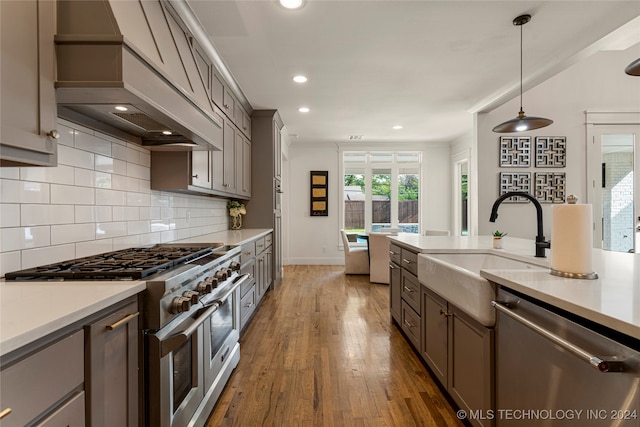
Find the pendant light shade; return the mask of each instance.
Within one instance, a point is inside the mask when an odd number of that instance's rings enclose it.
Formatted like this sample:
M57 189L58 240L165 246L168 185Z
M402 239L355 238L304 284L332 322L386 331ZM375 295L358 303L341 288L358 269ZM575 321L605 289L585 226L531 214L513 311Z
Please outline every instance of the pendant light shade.
M625 73L632 76L640 76L640 58L638 58L638 59L629 64L625 69Z
M516 17L513 21L513 25L520 26L520 110L517 117L495 126L492 130L497 133L521 132L541 128L547 126L553 123L552 120L544 118L530 116L526 116L522 107L522 83L523 65L522 30L522 26L531 20L531 16L527 14Z

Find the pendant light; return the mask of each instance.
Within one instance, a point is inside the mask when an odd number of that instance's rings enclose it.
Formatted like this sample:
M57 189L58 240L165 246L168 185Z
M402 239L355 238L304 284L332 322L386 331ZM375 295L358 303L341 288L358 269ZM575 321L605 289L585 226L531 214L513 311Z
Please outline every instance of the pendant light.
M538 117L526 116L522 107L522 85L523 65L522 30L522 26L531 20L531 15L526 14L516 17L513 21L513 25L520 26L520 110L517 117L500 124L493 128L494 132L500 133L519 132L541 128L549 125L553 123L552 120Z
M640 76L640 58L634 61L628 65L625 69L625 73L632 76Z

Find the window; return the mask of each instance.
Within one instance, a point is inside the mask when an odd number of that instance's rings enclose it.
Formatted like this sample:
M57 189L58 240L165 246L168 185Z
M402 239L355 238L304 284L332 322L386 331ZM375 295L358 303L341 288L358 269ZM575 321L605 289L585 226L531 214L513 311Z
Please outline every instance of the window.
M401 228L404 232L419 233L420 156L420 152L343 152L344 229L352 234L368 231L377 231L384 227Z

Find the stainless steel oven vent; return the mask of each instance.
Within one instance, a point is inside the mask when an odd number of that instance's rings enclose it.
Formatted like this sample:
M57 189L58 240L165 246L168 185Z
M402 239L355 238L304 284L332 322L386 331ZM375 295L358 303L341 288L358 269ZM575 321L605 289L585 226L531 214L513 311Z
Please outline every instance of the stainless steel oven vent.
M143 113L112 112L112 114L134 125L145 131L150 132L155 132L170 131L171 129Z

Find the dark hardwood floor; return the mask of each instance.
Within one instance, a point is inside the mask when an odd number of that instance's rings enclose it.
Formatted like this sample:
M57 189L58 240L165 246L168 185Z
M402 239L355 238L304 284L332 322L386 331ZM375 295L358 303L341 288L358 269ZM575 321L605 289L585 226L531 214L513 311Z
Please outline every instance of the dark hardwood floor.
M452 408L399 331L389 320L389 286L370 283L368 276L345 276L341 266L290 266L285 269L285 279L275 291L268 292L253 320L241 338L241 360L219 400L206 426L461 426Z

